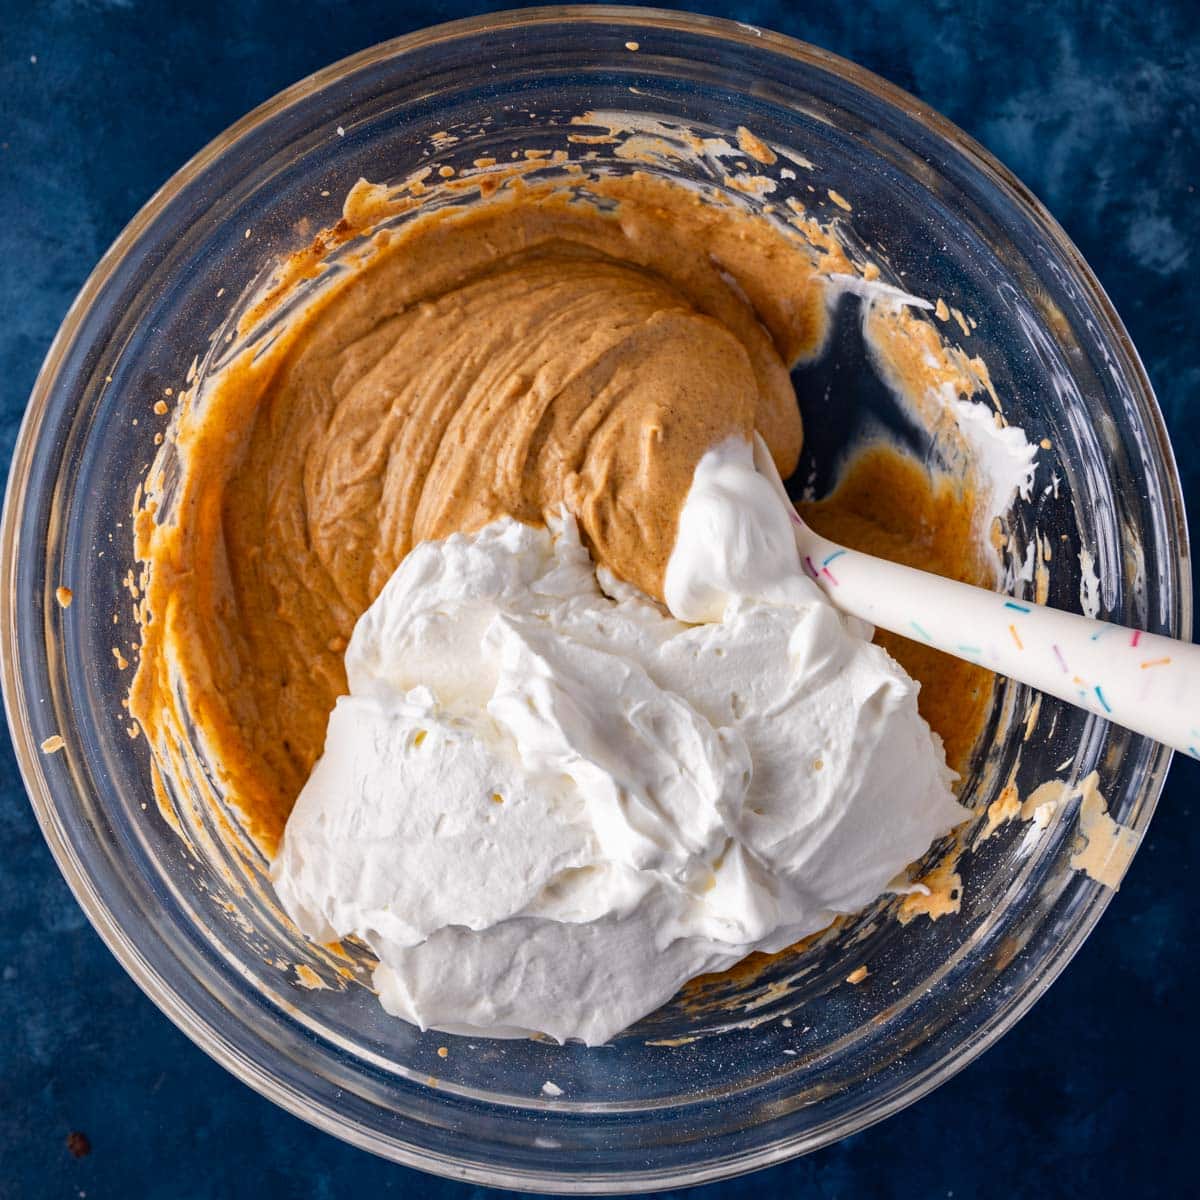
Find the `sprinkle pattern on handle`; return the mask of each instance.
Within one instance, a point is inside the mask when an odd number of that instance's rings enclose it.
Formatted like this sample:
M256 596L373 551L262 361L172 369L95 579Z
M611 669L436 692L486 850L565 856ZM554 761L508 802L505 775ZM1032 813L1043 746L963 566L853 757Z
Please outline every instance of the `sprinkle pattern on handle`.
M795 514L796 541L806 570L839 608L874 625L922 642L1030 685L1200 759L1200 646L1095 620L1005 596L880 559L838 545L816 534Z

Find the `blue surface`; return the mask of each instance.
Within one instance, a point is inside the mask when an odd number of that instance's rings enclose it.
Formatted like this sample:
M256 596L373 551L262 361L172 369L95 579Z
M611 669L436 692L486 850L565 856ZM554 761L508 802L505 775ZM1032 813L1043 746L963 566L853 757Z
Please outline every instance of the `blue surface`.
M796 35L856 60L923 98L987 145L1045 201L1089 259L1140 348L1170 426L1194 521L1200 508L1200 348L1185 289L1200 254L1200 30L1194 0L1145 4L857 0L853 5L764 3L688 5ZM1197 1127L1191 1070L1200 973L1193 947L1200 943L1193 874L1200 838L1193 814L1200 764L1177 760L1148 839L1097 932L1048 995L997 1047L930 1097L898 1116L819 1154L706 1190L706 1196L904 1197L1181 1196L1195 1193L1190 1140ZM270 2L143 4L130 0L5 0L0 20L0 451L7 460L37 368L71 299L102 252L152 191L196 150L245 111L305 74L379 40L493 5ZM4 738L0 747L0 1197L132 1198L416 1195L458 1200L485 1192L385 1164L317 1132L251 1093L193 1047L141 994L93 933L50 861ZM68 1133L84 1131L92 1150L78 1159L67 1148Z

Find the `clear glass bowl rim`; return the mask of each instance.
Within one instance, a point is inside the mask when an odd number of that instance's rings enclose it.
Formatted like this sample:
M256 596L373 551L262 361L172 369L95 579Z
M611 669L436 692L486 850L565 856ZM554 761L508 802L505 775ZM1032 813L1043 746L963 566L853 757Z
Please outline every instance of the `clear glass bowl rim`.
M1071 240L1036 197L981 145L922 101L852 62L807 43L743 23L691 13L623 5L570 5L504 11L432 26L370 47L312 74L275 95L222 132L174 173L133 217L95 267L68 310L39 370L14 448L0 527L0 618L5 632L2 677L6 713L19 768L39 825L62 874L96 931L138 986L198 1046L248 1086L291 1113L344 1140L397 1162L453 1178L504 1187L549 1190L559 1184L580 1192L641 1191L698 1184L761 1168L811 1148L783 1138L734 1160L721 1159L652 1178L636 1172L589 1182L577 1177L496 1172L412 1150L311 1107L306 1100L232 1050L217 1030L200 1020L146 964L93 885L65 835L39 762L41 753L26 715L16 642L16 575L26 486L53 383L89 309L130 249L182 189L244 136L301 99L358 70L414 50L483 33L544 25L625 23L664 32L690 32L770 51L831 73L901 111L962 156L1013 203L1071 268L1106 341L1133 387L1137 409L1170 487L1163 497L1162 519L1171 530L1178 559L1178 636L1189 640L1192 632L1192 590L1188 533L1180 480L1164 422L1140 357L1104 290ZM1030 989L900 1096L848 1120L836 1136L846 1137L900 1110L960 1071L1012 1027L1057 978L1099 920L1114 893L1101 888ZM1152 817L1171 753L1166 750L1150 772L1152 792L1143 808L1140 833Z

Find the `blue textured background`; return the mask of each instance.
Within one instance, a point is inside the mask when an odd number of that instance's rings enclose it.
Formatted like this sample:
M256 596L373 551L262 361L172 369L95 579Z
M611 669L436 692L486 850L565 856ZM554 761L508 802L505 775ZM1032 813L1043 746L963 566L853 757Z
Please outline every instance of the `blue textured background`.
M1095 269L1141 350L1171 429L1195 524L1200 498L1200 356L1189 304L1189 272L1200 267L1200 16L1195 3L1039 3L1034 0L856 0L855 4L688 4L801 37L862 63L932 104L989 147L1047 203ZM1191 1159L1197 1124L1191 1073L1200 978L1194 947L1200 940L1192 868L1200 842L1192 811L1200 764L1177 760L1150 835L1103 922L1058 984L1002 1043L932 1096L895 1118L819 1154L705 1191L707 1196L904 1197L1180 1196L1197 1194ZM7 461L35 374L61 317L94 263L138 207L186 158L247 110L312 70L385 38L493 5L359 0L353 4L268 0L145 4L132 0L5 0L0 7L0 455ZM311 1129L253 1094L199 1052L144 998L93 933L58 875L33 820L6 738L0 736L0 1197L132 1198L415 1195L457 1200L485 1193L380 1162ZM66 1145L71 1130L86 1132L92 1152L76 1159Z

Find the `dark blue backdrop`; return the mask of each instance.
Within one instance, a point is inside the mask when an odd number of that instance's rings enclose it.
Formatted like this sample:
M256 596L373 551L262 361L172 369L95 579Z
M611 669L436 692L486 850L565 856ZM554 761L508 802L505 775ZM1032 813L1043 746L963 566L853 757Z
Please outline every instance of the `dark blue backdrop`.
M1194 520L1200 507L1200 360L1187 290L1188 271L1200 269L1200 17L1194 0L1136 4L991 0L856 0L854 4L696 3L689 6L793 34L855 60L923 98L988 146L1046 202L1093 266L1141 349L1172 433ZM1058 984L1002 1043L932 1096L887 1122L822 1153L708 1190L707 1196L918 1197L1172 1197L1194 1194L1193 1016L1200 998L1193 864L1200 841L1192 811L1200 764L1177 760L1150 834L1105 919ZM6 0L0 7L0 454L6 464L38 365L68 304L100 255L139 206L186 158L247 110L312 70L378 41L439 21L510 4L237 0L158 4L129 0ZM254 1095L195 1049L137 990L93 933L57 873L31 815L6 737L0 737L0 1197L136 1198L415 1195L461 1200L477 1190L385 1164L315 1131ZM71 1131L84 1131L92 1151L76 1159L66 1144Z

